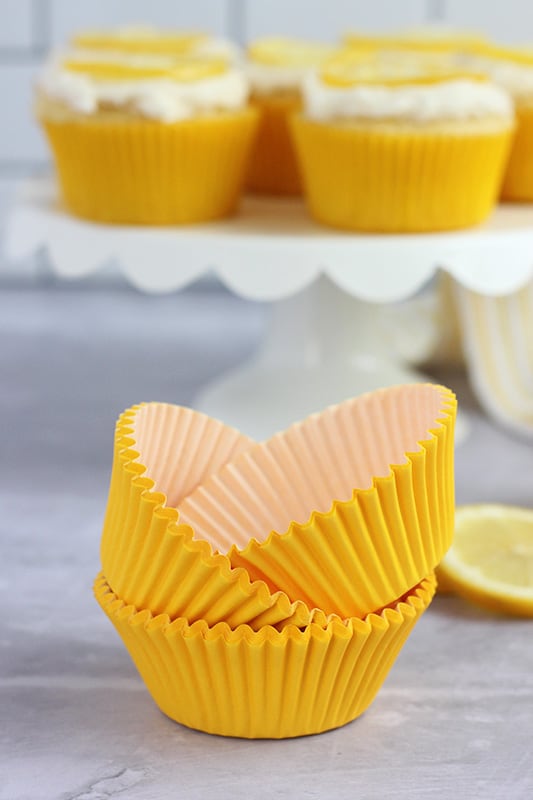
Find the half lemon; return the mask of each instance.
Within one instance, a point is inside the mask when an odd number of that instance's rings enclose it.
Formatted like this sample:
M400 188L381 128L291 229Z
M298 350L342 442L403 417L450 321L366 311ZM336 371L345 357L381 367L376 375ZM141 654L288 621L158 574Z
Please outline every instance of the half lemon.
M445 591L451 591L482 607L502 613L533 618L533 509L488 504L463 506L456 509L455 536L452 546L440 564L438 574Z

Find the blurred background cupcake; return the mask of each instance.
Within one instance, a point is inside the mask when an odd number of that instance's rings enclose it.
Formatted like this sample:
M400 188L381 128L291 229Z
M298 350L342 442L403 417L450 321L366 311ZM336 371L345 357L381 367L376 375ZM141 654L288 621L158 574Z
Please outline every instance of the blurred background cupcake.
M210 40L195 34L134 34L76 36L74 49L52 56L38 79L36 111L52 149L65 206L75 215L95 221L115 223L160 224L190 223L229 216L237 207L258 113L248 106L248 83L244 72L233 64L228 55L202 52Z
M473 67L486 73L492 80L506 90L513 98L516 114L516 131L502 186L502 199L510 201L533 201L533 47L499 47L487 44L471 55L469 60Z
M302 186L298 163L289 127L289 119L292 113L302 108L302 82L309 70L318 65L332 54L333 47L322 43L272 37L258 40L248 46L247 72L251 85L251 102L259 110L260 118L258 133L252 151L246 185L252 192L277 195L301 195Z
M429 57L399 51L390 53L370 52L365 56L348 52L335 56L308 76L304 84L304 109L293 120L293 127L311 215L320 222L343 229L380 232L435 231L467 227L479 223L488 216L498 196L513 132L513 104L506 91L476 74L458 70L450 59L433 54Z

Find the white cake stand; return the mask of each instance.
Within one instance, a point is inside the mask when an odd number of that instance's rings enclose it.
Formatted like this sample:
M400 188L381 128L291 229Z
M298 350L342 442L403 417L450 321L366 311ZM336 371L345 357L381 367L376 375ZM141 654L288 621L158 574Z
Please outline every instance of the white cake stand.
M310 221L301 202L246 198L239 215L232 220L182 228L150 228L93 224L71 218L59 205L53 182L41 179L24 184L5 230L7 256L16 261L45 246L56 274L65 278L81 278L114 259L130 282L145 292L173 292L213 268L227 287L245 298L273 302L272 318L265 340L254 360L208 388L198 400L198 407L259 439L324 406L380 386L424 379L398 361L380 330L378 305L412 297L442 267L467 289L495 296L516 291L533 276L533 210L527 206L506 206L498 208L489 222L478 229L444 234L406 235L354 235L323 228Z

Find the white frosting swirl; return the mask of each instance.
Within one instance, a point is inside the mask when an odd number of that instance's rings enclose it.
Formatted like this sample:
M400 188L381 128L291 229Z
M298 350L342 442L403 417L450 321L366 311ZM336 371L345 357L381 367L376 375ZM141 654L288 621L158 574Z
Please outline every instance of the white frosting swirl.
M260 94L266 94L277 91L300 90L305 79L311 69L309 66L270 65L252 61L248 61L245 66L246 72L249 79L252 90Z
M420 122L478 119L495 116L510 120L513 116L513 103L507 92L491 83L465 79L452 80L435 84L394 86L378 85L355 85L347 87L336 87L325 84L316 71L306 77L303 87L305 113L309 118L319 121L335 119L354 119L361 118L398 120Z
M38 80L38 87L45 96L62 103L75 112L89 115L95 113L103 105L132 110L145 117L169 123L187 119L210 111L237 110L246 105L249 91L247 78L241 69L231 68L219 75L188 82L174 81L168 78L156 78L129 80L99 80L89 75L66 70L56 61L46 67Z
M474 66L490 76L491 80L509 92L515 100L522 101L526 100L533 101L533 63L532 65L505 60L486 58L479 58L475 60Z

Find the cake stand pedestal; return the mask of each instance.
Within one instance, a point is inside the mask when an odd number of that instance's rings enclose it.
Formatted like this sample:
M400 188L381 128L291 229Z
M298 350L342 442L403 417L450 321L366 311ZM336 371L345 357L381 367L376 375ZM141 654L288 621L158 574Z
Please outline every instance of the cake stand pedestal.
M321 276L295 296L272 304L269 323L263 343L253 360L228 374L201 394L196 402L199 409L238 427L258 439L263 439L286 427L296 420L341 400L382 386L426 380L421 374L394 360L379 324L379 306L359 300L340 289L326 276Z
M271 325L256 359L209 388L198 400L198 407L260 439L312 412L356 394L381 386L424 378L399 362L382 330L378 305L410 298L432 278L438 268L444 269L465 288L491 296L511 293L527 283L533 274L533 210L527 206L502 206L483 227L466 231L418 235L371 235L351 234L322 228L309 219L301 201L245 198L239 215L230 220L181 228L158 228L101 225L74 219L61 208L52 180L40 179L24 184L5 230L7 255L16 260L45 247L55 272L64 278L81 278L114 260L131 283L147 293L176 291L212 268L227 287L245 298L273 302ZM420 325L415 313L409 325Z

